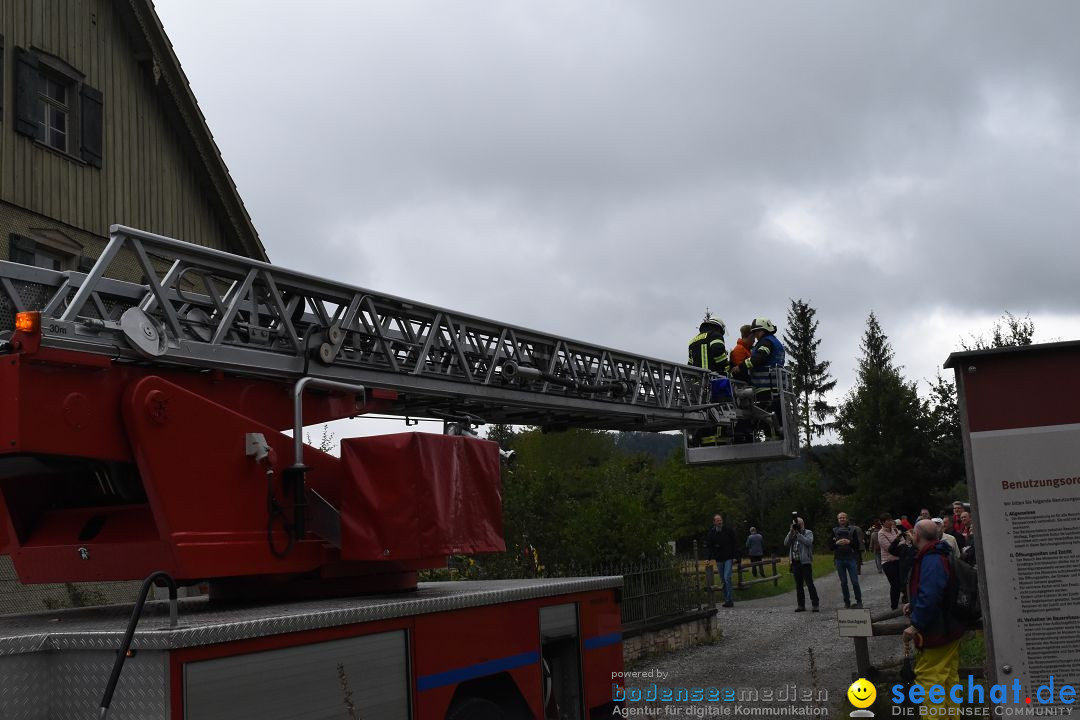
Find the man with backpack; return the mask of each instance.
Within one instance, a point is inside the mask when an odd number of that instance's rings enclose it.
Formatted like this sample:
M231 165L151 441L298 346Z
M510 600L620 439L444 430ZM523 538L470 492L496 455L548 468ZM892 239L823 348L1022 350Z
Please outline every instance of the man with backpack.
M959 683L958 671L960 641L977 611L977 589L971 588L971 576L958 567L949 545L939 538L937 525L931 520L917 521L912 534L916 552L908 586L909 602L903 609L910 618L910 625L903 632L904 644L913 642L917 650L915 661L915 680L926 690L937 684L947 689ZM947 692L941 706L956 707Z

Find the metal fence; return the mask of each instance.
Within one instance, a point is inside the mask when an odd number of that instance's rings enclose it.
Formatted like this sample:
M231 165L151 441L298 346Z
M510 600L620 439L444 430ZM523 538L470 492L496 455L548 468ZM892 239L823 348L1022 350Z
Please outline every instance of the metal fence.
M635 561L585 566L573 564L549 563L540 568L530 561L519 564L489 564L482 559L478 564L467 557L458 556L451 558L446 570L423 572L421 580L530 578L541 577L583 577L620 576L624 579L621 594L622 623L624 627L653 621L712 605L716 599L709 597L704 564L697 557L696 542L693 553L679 555L664 555Z
M705 602L696 563L692 558L672 557L643 562L624 568L623 573L624 582L621 607L623 625L642 623L699 608Z
M640 624L676 615L703 607L707 602L703 585L703 574L694 558L689 556L669 556L611 565L572 574L600 576L623 576L623 585L621 599L622 623L624 627L634 624Z

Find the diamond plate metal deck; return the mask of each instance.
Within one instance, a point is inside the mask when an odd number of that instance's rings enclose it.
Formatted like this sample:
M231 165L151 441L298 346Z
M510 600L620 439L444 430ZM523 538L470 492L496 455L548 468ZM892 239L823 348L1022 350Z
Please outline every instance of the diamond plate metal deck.
M223 606L202 598L180 600L180 626L169 629L167 602L148 602L132 644L132 648L144 650L167 650L424 614L428 614L537 598L621 587L622 577L422 583L416 592L396 594L242 606ZM0 656L62 650L92 651L118 649L131 611L129 604L105 607L58 611L3 618L0 622Z
M96 650L89 652L55 653L38 653L0 657L0 717L4 720L49 720L55 718L97 718L101 695L115 658L115 651ZM111 720L141 720L169 717L169 660L167 652L142 652L128 659L117 687L109 715Z

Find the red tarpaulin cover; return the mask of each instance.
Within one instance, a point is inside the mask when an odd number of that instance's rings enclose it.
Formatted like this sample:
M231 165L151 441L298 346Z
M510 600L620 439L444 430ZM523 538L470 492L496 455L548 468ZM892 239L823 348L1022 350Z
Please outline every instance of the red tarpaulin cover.
M445 555L503 551L500 463L497 443L465 437L415 433L402 433L342 440L341 455L344 467L341 503L342 559L349 561L398 561Z

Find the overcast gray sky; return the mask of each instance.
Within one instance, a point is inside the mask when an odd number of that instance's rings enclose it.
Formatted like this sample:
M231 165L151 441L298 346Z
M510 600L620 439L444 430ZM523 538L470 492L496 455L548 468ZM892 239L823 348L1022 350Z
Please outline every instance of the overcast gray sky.
M1076 283L1080 201L1080 2L947 2L516 2L157 0L157 9L273 262L378 290L649 355L680 359L707 305L733 327L762 314L782 326L790 298L804 298L818 308L823 352L844 390L851 386L858 342L869 310L876 311L910 379L931 377L961 336L986 330L1002 310L1032 314L1040 340L1080 338Z

